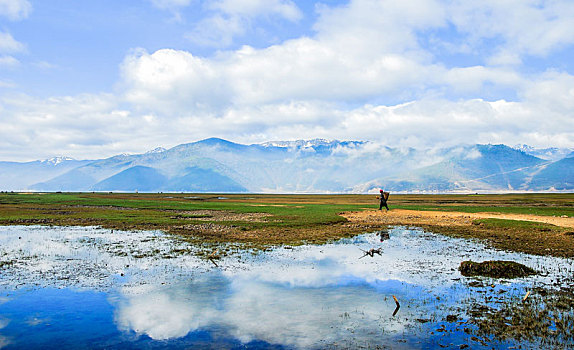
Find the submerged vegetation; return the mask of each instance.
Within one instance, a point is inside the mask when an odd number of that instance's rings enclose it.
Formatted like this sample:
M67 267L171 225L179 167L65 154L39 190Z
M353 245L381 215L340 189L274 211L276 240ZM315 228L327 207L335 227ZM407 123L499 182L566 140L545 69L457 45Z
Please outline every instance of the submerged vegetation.
M474 305L476 310L480 309L476 316L471 318L470 322L478 327L477 335L481 337L496 339L500 341L511 340L518 342L529 342L538 348L553 349L568 349L574 346L574 296L573 288L567 288L557 291L538 287L533 293L522 299L518 298L512 302L504 303L498 308L494 308Z
M463 276L483 276L495 278L512 278L525 277L531 275L536 274L536 271L529 267L519 263L511 261L485 261L480 263L471 261L463 261L460 265L459 270Z

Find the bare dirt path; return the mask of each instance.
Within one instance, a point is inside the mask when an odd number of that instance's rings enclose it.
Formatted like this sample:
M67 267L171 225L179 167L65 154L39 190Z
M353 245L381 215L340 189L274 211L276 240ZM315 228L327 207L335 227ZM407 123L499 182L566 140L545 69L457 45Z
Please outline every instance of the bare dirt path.
M439 226L464 226L472 224L472 220L490 218L527 221L545 223L568 228L574 228L574 218L570 217L563 217L543 216L523 214L480 213L469 213L441 211L422 211L399 209L393 209L387 212L375 210L358 212L350 212L340 214L352 222L375 222L385 224L408 224L412 225L421 224Z

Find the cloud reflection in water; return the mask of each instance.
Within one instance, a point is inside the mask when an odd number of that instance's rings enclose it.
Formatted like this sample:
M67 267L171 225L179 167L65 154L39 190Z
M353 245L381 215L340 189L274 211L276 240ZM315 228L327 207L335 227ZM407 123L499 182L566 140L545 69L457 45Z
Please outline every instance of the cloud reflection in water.
M472 292L467 286L457 280L461 278L457 268L462 260L486 260L495 259L520 261L535 268L543 266L549 274L515 281L512 286L551 281L565 265L571 266L572 262L562 259L496 251L470 241L448 238L419 230L391 229L391 239L381 242L375 234L367 234L319 246L300 246L289 250L281 248L254 256L248 253L223 259L218 269L195 257L192 250L185 254L174 254L189 245L159 232L122 232L88 228L0 227L0 257L9 262L0 278L1 285L9 289L18 286L50 286L60 288L82 288L110 293L109 301L114 307L114 321L119 330L160 340L181 339L194 332L214 332L211 336L235 339L245 344L257 341L297 348L321 347L353 341L349 346L383 344L395 335L414 334L420 325L413 321L418 318L442 321L452 306L462 305ZM360 258L365 250L382 247L382 256ZM395 305L391 295L397 295L403 306L396 316L392 316Z
M297 347L317 346L319 341L329 344L343 341L351 337L379 334L383 328L388 332L402 329L401 323L390 319L395 306L393 300L388 300L374 287L361 283L350 284L345 281L344 286L300 287L254 280L241 274L226 277L218 273L213 273L186 284L157 289L144 294L128 295L126 299L118 303L115 318L120 329L147 335L154 339L166 339L184 336L190 332L203 328L224 328L228 334L244 343L256 340Z

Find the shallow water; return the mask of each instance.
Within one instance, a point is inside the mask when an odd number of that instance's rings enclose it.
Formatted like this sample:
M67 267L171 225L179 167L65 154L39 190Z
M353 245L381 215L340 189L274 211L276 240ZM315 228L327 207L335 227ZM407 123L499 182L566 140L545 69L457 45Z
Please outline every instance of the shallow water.
M449 238L415 229L399 227L390 230L390 239L382 241L373 233L318 246L282 247L263 253L246 252L236 253L217 261L218 267L210 262L196 257L194 248L174 237L153 231L129 232L80 227L11 227L0 227L0 348L164 348L168 347L255 348L437 348L457 348L464 344L477 348L506 348L518 345L527 347L536 345L473 337L474 326L467 323L469 305L478 302L493 306L521 298L535 286L560 287L574 271L572 260L497 251L471 241ZM495 260L516 260L540 271L542 275L513 280L483 279L478 280L461 277L458 267L462 260ZM363 251L381 247L382 255L364 256ZM397 311L393 295L399 300L401 307Z

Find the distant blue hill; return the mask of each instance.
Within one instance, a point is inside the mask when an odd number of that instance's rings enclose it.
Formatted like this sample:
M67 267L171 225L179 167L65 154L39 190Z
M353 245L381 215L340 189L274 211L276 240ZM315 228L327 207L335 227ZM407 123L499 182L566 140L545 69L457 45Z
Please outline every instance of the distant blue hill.
M141 166L134 166L95 184L91 189L95 191L118 191L127 192L142 191L146 192L153 191L157 191L163 187L168 179L157 170L149 167Z
M92 176L77 169L73 169L48 181L35 184L29 187L34 190L45 191L87 191L91 190L91 187L95 180Z
M503 145L468 145L437 149L394 148L361 141L337 141L321 140L277 141L260 144L244 145L216 138L179 145L167 150L158 148L144 154L122 155L91 161L75 161L65 158L50 161L21 163L0 162L0 189L11 190L29 189L39 191L67 191L220 192L353 193L375 192L382 188L395 192L431 192L524 191L573 190L572 161L568 158L554 159L561 154L568 154L567 150L554 148L539 150L523 145L516 149ZM543 159L533 154L544 154L547 158Z
M506 191L510 190L523 191L530 190L526 183L528 178L539 169L541 165L548 162L504 145L477 145L475 146L465 147L462 151L458 150L446 152L446 159L429 166L419 168L393 176L372 181L371 186L384 188L393 191L429 191L442 192L465 191Z
M574 190L574 157L571 157L560 160L545 167L535 175L530 183L530 187L536 190L545 190L549 189L564 190Z
M538 158L516 150L504 145L477 145L477 150L480 152L481 156L474 159L463 159L456 161L459 171L462 176L461 181L465 181L472 180L486 184L493 188L522 189L524 182L526 176L535 170L536 166L545 162Z
M46 160L27 162L0 162L0 190L21 190L30 189L32 184L48 180L66 173L78 167L91 162L90 160L76 160L64 157L57 157Z
M247 192L247 189L228 177L209 169L203 169L196 167L187 168L187 171L185 175L173 178L164 186L164 190L168 191L189 192L223 192L228 193Z

